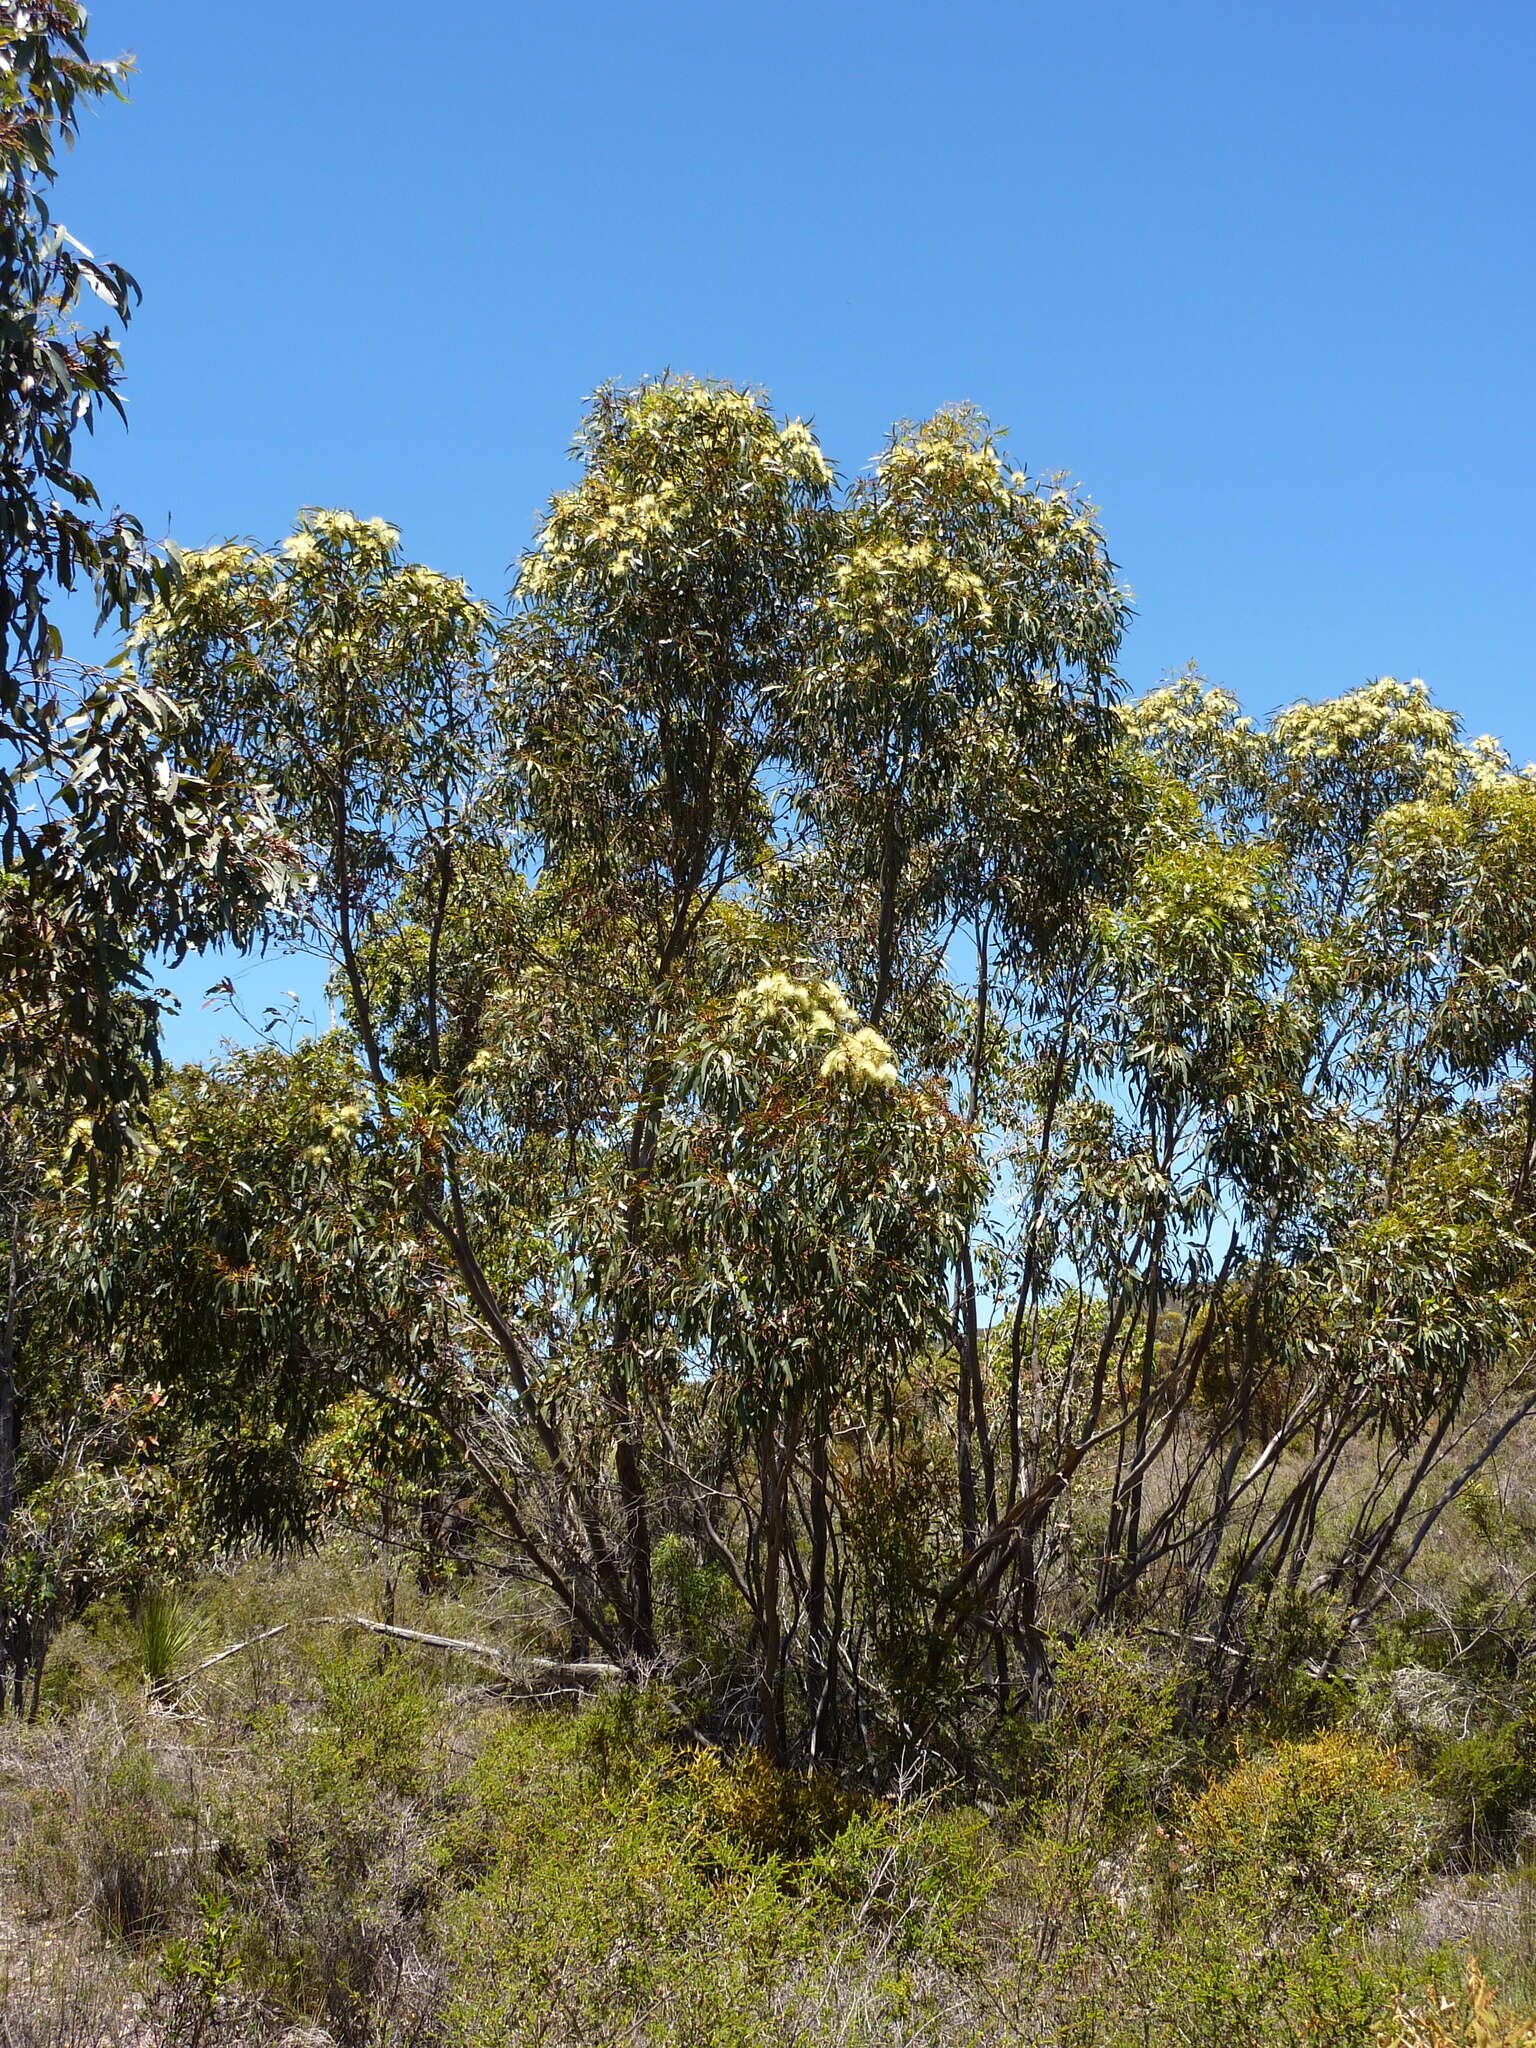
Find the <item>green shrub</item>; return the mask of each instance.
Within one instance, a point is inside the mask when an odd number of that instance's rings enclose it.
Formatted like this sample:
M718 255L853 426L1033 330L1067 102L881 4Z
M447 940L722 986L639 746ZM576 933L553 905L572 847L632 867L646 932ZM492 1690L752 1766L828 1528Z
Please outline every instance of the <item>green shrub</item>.
M1146 2019L1153 2040L1182 2048L1293 2048L1293 2044L1314 2043L1327 2048L1374 2048L1376 2024L1391 1991L1378 1963L1355 1944L1341 1943L1333 1927L1292 1943L1273 1943L1222 1909L1208 1915L1192 1914L1174 1939L1149 1951L1141 1960Z
M1118 1635L1097 1632L1074 1643L1053 1646L1051 1688L1046 1712L1039 1719L1015 1722L1010 1740L1000 1751L1002 1769L1024 1806L1054 1834L1073 1839L1111 1835L1128 1825L1142 1825L1149 1811L1163 1805L1184 1764L1183 1746L1176 1732L1176 1680L1158 1668L1136 1644Z
M421 1791L424 1777L424 1743L433 1718L432 1688L420 1664L391 1651L345 1642L322 1659L317 1667L325 1720L308 1738L303 1765L312 1775L327 1777L334 1773L405 1799Z
M653 1562L654 1588L659 1621L669 1648L715 1682L741 1664L747 1653L749 1615L736 1589L721 1566L700 1559L694 1546L677 1534L668 1534L657 1544Z
M324 1653L316 1667L319 1713L307 1727L290 1710L271 1709L251 1732L249 1777L234 1786L220 1814L220 1872L235 1918L233 1951L242 1983L270 2005L298 2019L319 2019L344 2048L371 2042L403 1998L414 2008L436 1996L433 1985L403 1979L402 1964L421 1949L421 1923L434 1894L440 1864L428 1837L436 1793L425 1742L433 1720L432 1689L406 1661L352 1644Z
M848 1566L869 1630L867 1656L888 1704L884 1737L900 1743L902 1730L932 1727L952 1714L962 1673L951 1644L933 1629L936 1592L953 1567L951 1513L956 1481L953 1463L945 1446L915 1431L887 1445L883 1453L861 1457L842 1475L846 1495L843 1534Z
M236 1930L229 1902L222 1894L208 1893L199 1902L199 1921L194 1932L167 1941L160 1953L154 2011L157 2033L163 2048L202 2048L212 2035L239 1981L240 1969L235 1940Z
M1432 1789L1445 1803L1461 1833L1474 1845L1504 1839L1521 1811L1536 1803L1536 1728L1528 1718L1493 1729L1479 1731L1442 1743L1431 1758L1428 1776Z
M670 1689L655 1683L642 1686L616 1685L598 1693L572 1720L546 1724L554 1735L554 1751L578 1759L600 1783L627 1782L637 1774L652 1771L685 1734L686 1722Z
M1183 1834L1185 1874L1199 1885L1223 1887L1263 1912L1312 1907L1366 1920L1388 1905L1426 1865L1431 1847L1430 1808L1426 1793L1393 1751L1341 1731L1330 1731L1304 1741L1285 1743L1241 1763L1192 1802Z
M497 1732L467 1776L464 1808L444 1835L450 1870L470 1887L446 1901L437 1919L448 1983L442 2027L449 2048L517 2048L524 2042L580 2042L587 2048L638 2040L728 2048L758 2040L761 1999L748 1946L729 1937L721 1922L741 1915L755 1922L754 1948L766 1958L780 1946L771 1921L782 1910L771 1874L755 1885L741 1858L732 1883L716 1888L690 1854L686 1830L665 1793L660 1757L643 1771L613 1738L612 1716L604 1712L578 1726L513 1722ZM593 1729L599 1734L603 1772L592 1767Z

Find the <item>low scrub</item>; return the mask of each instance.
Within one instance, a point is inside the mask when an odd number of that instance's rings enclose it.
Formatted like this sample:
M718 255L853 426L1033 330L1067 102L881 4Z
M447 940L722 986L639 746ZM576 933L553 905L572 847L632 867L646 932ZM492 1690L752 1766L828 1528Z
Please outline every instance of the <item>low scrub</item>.
M1170 1677L1126 1636L1055 1645L1052 1686L989 1767L1006 1789L983 1806L960 1778L911 1768L886 1793L701 1739L682 1700L663 1686L611 1686L583 1702L521 1703L430 1649L298 1627L167 1696L147 1687L113 1610L75 1646L84 1696L32 1729L7 1723L0 1803L7 1853L4 2048L521 2048L748 2048L779 2041L815 2048L1266 2048L1507 2048L1530 2041L1517 1928L1467 1976L1465 1955L1410 1930L1437 1853L1442 1893L1458 1836L1432 1786L1433 1764L1348 1726L1209 1752L1182 1724ZM199 1602L204 1640L338 1602L338 1559L263 1578L254 1566L211 1585Z

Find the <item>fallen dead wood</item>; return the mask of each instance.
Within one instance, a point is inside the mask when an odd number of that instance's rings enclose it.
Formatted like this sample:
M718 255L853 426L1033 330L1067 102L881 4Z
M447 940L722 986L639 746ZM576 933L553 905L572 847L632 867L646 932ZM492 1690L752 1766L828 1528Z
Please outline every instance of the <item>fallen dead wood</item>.
M222 1663L292 1630L313 1627L353 1628L379 1636L466 1657L491 1666L502 1676L526 1681L537 1680L556 1686L585 1690L602 1683L624 1679L628 1674L617 1664L590 1660L565 1661L511 1652L470 1639L451 1637L358 1616L314 1616L277 1624L217 1651L168 1681L178 1687Z

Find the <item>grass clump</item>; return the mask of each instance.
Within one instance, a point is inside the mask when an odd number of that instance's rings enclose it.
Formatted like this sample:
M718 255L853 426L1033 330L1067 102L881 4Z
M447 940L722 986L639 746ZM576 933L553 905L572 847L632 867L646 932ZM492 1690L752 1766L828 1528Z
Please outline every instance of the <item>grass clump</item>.
M1410 2005L1400 2003L1389 2025L1376 2037L1380 2048L1536 2048L1536 2020L1513 2013L1502 2002L1475 1957L1468 1959L1463 1987L1456 1991L1430 1991L1423 2002Z
M147 1589L133 1612L130 1635L131 1652L145 1687L152 1698L164 1702L171 1700L206 1639L206 1622L197 1609L174 1589L158 1586Z

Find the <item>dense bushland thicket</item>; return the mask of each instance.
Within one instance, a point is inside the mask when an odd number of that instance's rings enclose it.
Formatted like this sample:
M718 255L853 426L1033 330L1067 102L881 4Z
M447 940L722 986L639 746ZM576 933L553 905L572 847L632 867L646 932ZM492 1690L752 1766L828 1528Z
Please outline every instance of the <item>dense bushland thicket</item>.
M989 422L965 406L896 428L872 466L841 478L806 423L731 385L672 378L598 393L502 610L408 556L383 520L309 509L287 538L154 557L128 519L99 520L73 442L116 391L116 340L81 322L82 291L125 318L134 287L49 221L55 144L119 75L86 54L80 9L57 0L0 19L0 570L5 1312L0 1341L0 1650L19 1779L42 1773L12 1817L34 1904L159 1943L158 2024L191 2039L307 2009L348 2039L1283 2039L1282 2027L1452 2040L1456 2014L1393 2021L1379 1928L1430 1871L1514 1858L1533 1782L1527 1457L1536 1240L1536 782L1412 683L1385 678L1256 720L1192 672L1130 699L1115 670L1128 604L1091 505L1012 466ZM217 942L308 950L326 962L338 1020L170 1072L159 1065L156 962ZM368 1650L300 1648L321 1626L255 1558L371 1555ZM609 1687L575 1722L407 1674L415 1655L489 1664L545 1696ZM127 637L105 668L68 664L48 606L84 581ZM978 1965L1022 1971L996 2011L973 2003ZM234 1628L228 1585L272 1595Z

